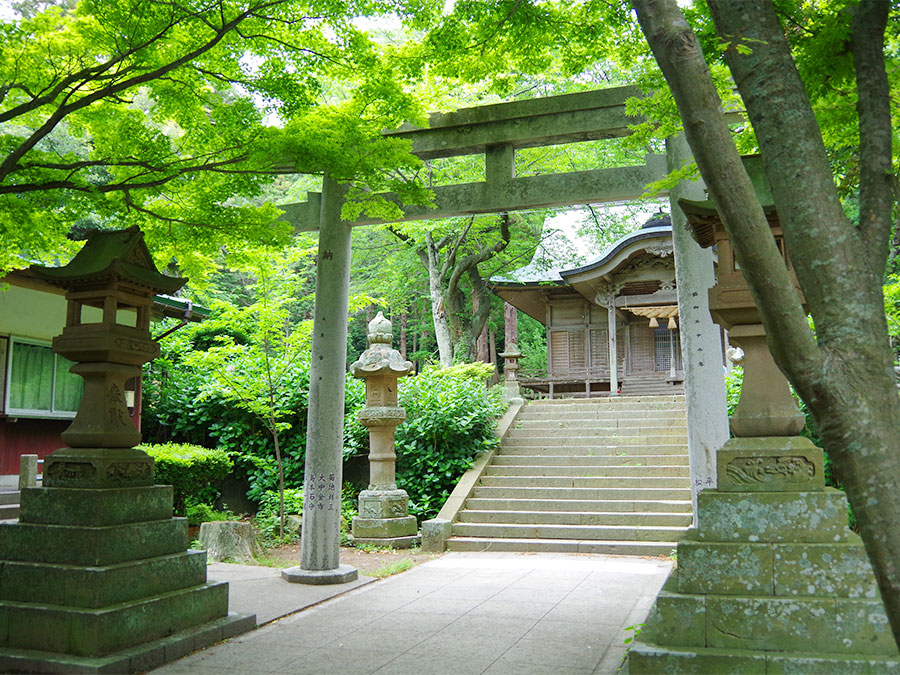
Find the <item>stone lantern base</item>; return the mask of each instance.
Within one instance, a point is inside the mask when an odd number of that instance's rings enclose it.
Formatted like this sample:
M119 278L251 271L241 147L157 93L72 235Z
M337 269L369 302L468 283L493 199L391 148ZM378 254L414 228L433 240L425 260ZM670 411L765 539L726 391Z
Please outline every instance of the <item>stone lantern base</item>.
M408 514L408 494L402 489L383 490L363 490L359 496L359 516L354 517L352 523L352 534L356 542L396 548L409 548L420 543L416 518Z
M136 672L149 670L206 646L255 628L255 616L228 613L228 584L206 581L206 552L188 550L187 519L172 517L172 486L147 486L114 488L39 487L22 489L20 520L0 525L0 672Z
M678 565L663 588L628 656L630 673L884 673L900 671L900 659L875 578L860 538L847 528L847 503L844 493L823 486L822 451L805 438L793 437L731 438L718 453L718 487L698 494L699 524L677 543Z

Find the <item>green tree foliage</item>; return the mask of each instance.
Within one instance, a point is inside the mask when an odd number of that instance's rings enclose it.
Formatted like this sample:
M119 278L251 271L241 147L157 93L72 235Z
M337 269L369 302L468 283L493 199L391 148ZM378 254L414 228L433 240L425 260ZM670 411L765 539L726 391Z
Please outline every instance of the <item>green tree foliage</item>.
M329 172L354 184L355 195L364 196L362 188L391 189L418 200L428 196L387 169L418 163L401 143L381 139L380 130L418 116L418 102L403 92L402 81L415 74L409 63L400 64L353 24L353 17L389 13L420 22L435 8L431 1L309 0L83 0L73 3L27 5L23 16L0 23L0 273L17 265L22 254L34 259L57 255L67 247L65 234L73 224L85 222L108 227L140 224L158 261L177 260L182 270L201 278L223 251L284 244L290 228L275 221L279 212L272 204L247 201L261 192L273 172ZM387 208L368 198L347 207L352 210ZM284 129L264 123L277 113ZM329 85L339 77L345 83L343 92Z

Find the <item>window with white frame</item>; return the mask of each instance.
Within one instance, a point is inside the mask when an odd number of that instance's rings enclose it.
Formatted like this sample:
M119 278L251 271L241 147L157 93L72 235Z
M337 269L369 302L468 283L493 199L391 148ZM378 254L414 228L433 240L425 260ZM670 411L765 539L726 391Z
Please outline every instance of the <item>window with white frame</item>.
M74 362L52 352L49 343L10 337L6 365L6 383L4 401L4 412L9 416L32 417L44 418L48 417L73 418L81 401L83 386L83 378L68 371Z

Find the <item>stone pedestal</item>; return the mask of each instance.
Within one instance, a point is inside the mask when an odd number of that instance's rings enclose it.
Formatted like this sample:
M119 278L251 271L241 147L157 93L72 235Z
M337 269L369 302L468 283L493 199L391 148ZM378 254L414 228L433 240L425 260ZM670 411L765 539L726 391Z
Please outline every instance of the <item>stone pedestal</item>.
M187 520L172 517L172 488L168 485L121 488L93 489L27 488L22 491L20 521L0 524L0 615L4 618L0 641L0 670L7 672L134 672L147 670L255 627L255 616L228 613L228 584L206 582L206 552L188 551Z
M402 489L383 490L369 489L361 492L359 496L359 515L353 518L352 533L356 542L396 548L410 548L420 542L416 517L408 515L408 494Z
M847 528L847 503L843 492L823 487L822 452L803 437L732 438L719 452L718 488L699 493L699 527L691 529L677 545L677 567L660 594L628 657L630 673L876 673L900 671L900 658L870 564L860 538Z
M7 672L143 672L256 626L255 616L228 614L228 584L206 582L206 552L188 550L187 520L173 517L172 486L154 486L153 458L131 446L141 438L129 416L124 394L126 380L140 374L140 366L156 356L160 349L148 330L153 293L177 291L186 281L159 274L137 228L114 232L95 232L69 265L58 268L31 267L35 274L67 290L67 325L53 343L54 351L77 363L70 369L85 379L84 395L75 419L61 437L70 445L46 457L42 487L24 488L20 496L20 521L0 523L0 670ZM102 322L83 323L84 306L102 307ZM128 313L133 314L133 325L126 324Z

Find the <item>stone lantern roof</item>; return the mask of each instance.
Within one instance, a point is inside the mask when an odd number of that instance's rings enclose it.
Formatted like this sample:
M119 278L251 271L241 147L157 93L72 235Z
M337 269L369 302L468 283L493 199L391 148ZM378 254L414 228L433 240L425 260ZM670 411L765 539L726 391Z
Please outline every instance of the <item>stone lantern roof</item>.
M714 233L716 225L721 224L721 219L714 200L709 198L705 200L695 200L679 199L678 203L687 217L692 235L702 248L706 248L715 245L716 241ZM770 185L766 176L761 155L742 156L742 161L761 204L770 226L777 225L779 221L775 208Z
M70 289L119 281L124 281L150 289L155 293L174 293L186 283L187 279L167 276L157 270L144 240L143 234L138 227L133 226L123 230L109 231L94 231L89 234L85 245L66 266L58 267L31 266L31 270L39 277L50 283Z

